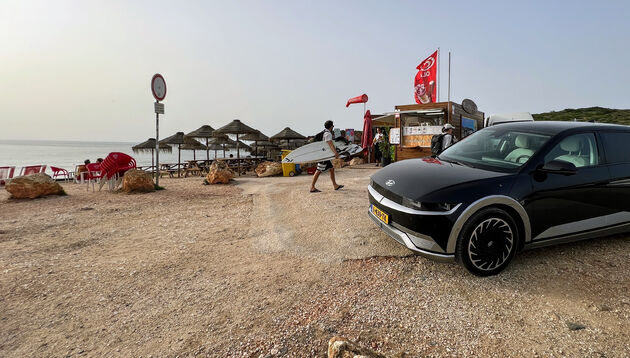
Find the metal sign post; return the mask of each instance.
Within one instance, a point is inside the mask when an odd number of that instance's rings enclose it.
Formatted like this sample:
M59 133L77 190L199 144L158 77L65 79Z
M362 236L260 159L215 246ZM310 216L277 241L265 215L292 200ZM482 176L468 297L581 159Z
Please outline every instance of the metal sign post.
M160 175L159 170L159 114L164 114L164 104L159 102L165 99L166 93L166 84L164 79L161 74L155 74L152 79L151 83L151 87L152 93L156 101L154 105L154 110L156 114L156 151L155 186L159 185L159 179Z

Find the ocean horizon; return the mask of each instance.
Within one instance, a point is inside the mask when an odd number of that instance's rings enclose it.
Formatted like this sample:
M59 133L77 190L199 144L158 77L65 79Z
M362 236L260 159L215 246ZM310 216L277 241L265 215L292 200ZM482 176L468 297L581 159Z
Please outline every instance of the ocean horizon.
M134 158L138 166L150 166L152 159L150 152L134 153L131 147L140 143L130 142L91 141L47 140L30 140L0 139L0 166L15 166L17 176L21 167L29 165L47 165L46 173L51 174L50 166L60 167L73 172L75 167L88 159L93 163L98 158L104 158L111 152L120 152L128 154ZM199 160L206 159L205 150L197 150L194 155L192 150L181 150L181 162L195 159ZM178 157L177 147L170 153L160 152L159 157L160 163L177 163ZM227 158L231 154L236 156L236 150L226 150ZM210 150L210 159L215 159L215 151ZM241 156L249 155L248 151L240 150ZM218 159L223 157L223 152L219 150L217 154Z

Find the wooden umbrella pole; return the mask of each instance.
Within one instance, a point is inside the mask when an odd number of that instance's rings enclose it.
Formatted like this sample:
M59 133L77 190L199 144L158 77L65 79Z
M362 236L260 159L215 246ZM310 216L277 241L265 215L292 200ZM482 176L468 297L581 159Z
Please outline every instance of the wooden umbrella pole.
M239 142L239 135L240 134L236 133L236 144L237 154L238 170L239 172L238 174L240 177L241 173L240 157Z
M209 166L209 152L208 141L208 137L204 138L206 139L206 143L207 159L207 163ZM216 152L215 155L216 157Z
M181 144L178 144L178 167L177 165L178 171L178 178L182 177L181 176L180 170L181 156Z

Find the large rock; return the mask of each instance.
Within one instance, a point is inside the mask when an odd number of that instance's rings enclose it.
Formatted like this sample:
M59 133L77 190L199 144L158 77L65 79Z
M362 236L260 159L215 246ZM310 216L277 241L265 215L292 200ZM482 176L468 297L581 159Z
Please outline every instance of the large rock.
M347 164L343 158L334 158L336 159L331 159L332 165L333 163L333 168L337 169L342 168L342 167L347 165Z
M281 163L275 162L266 161L261 163L256 167L255 171L258 177L265 177L269 176L282 175L283 171Z
M211 165L208 173L206 177L206 181L210 184L214 184L221 183L227 184L235 175L233 171L231 170L226 162L218 160L215 160Z
M155 188L153 180L150 174L142 170L132 169L125 172L122 181L122 190L127 193L134 192L151 192L155 191Z
M336 336L329 340L328 349L328 358L353 358L357 357L366 358L386 358L386 356L373 351L367 348L360 347L355 343L345 338Z
M66 195L62 187L48 175L43 173L38 173L25 176L21 176L14 178L8 183L6 185L6 190L11 193L11 197L19 199L24 198L32 198L30 199L51 195Z
M354 157L349 163L350 166L355 165L364 164L365 162L365 160L364 159L359 157Z

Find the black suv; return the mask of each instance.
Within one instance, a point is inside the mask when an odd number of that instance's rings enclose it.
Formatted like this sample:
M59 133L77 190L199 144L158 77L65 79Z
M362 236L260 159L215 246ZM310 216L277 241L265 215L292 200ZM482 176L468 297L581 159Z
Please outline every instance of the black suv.
M497 125L482 129L449 148L435 158L411 159L392 164L372 175L369 187L369 215L378 226L390 236L413 251L433 259L447 261L456 260L474 274L482 276L497 274L507 266L518 250L630 231L630 126L569 122L529 122Z

